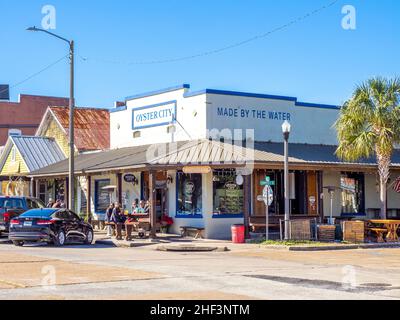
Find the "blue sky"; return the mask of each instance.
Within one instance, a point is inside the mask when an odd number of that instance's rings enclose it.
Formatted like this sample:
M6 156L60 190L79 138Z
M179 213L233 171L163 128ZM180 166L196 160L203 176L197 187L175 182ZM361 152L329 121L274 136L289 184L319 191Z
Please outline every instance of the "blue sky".
M340 104L348 98L357 83L377 75L392 77L400 74L399 54L400 50L400 0L340 0L333 6L310 18L264 38L224 52L194 59L171 63L136 65L129 62L160 60L192 55L223 47L269 31L328 3L333 0L282 0L278 1L262 0L152 0L140 1L130 0L100 1L54 0L42 1L30 0L0 0L0 83L16 84L60 58L67 52L67 45L43 34L27 32L26 28L33 25L40 26L43 15L41 11L44 5L50 4L56 7L56 33L76 40L76 101L78 106L112 107L113 102L134 94L185 83L191 84L193 90L208 88L233 90L294 96L302 101L331 104ZM66 60L10 91L12 100L16 100L19 93L68 96L68 65ZM356 7L357 19L357 29L351 31L341 28L342 15L341 10L346 3Z

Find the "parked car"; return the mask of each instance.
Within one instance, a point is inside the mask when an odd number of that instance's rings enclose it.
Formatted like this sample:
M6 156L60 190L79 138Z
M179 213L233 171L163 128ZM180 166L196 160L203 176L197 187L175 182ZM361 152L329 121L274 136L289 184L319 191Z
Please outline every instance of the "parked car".
M9 224L12 219L17 217L21 214L31 209L41 208L45 207L44 203L40 200L35 198L28 197L8 196L0 196L0 232L9 232Z
M45 242L58 246L62 246L68 242L80 242L84 244L90 244L93 242L94 234L92 226L83 220L75 213L67 209L62 209L42 208L30 210L11 220L10 225L9 239L17 246L22 246L28 242Z

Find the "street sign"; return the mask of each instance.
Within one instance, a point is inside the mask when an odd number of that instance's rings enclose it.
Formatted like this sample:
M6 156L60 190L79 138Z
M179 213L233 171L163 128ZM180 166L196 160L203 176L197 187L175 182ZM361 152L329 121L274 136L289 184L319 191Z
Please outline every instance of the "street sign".
M275 181L271 181L269 176L266 176L265 180L262 180L260 183L261 186L275 186Z
M268 185L264 187L263 194L263 200L266 206L271 206L273 202L274 198L273 193L273 189L269 186Z
M264 194L257 196L257 201L264 202L266 207L266 240L269 240L269 206L271 206L274 200L273 190L271 186L275 185L274 181L270 181L270 177L266 177L266 180L261 182L261 183L265 182L264 186L263 193Z

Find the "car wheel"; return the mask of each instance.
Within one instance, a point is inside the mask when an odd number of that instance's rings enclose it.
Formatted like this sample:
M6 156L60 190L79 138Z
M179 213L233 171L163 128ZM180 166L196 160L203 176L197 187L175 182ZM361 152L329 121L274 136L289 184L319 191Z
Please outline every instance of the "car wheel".
M24 245L24 242L22 241L12 241L14 245L20 247Z
M55 246L64 246L66 238L65 233L63 230L60 230L55 236L54 241L53 241Z
M84 243L89 245L92 244L94 236L93 232L90 228L86 233L85 243L84 241Z

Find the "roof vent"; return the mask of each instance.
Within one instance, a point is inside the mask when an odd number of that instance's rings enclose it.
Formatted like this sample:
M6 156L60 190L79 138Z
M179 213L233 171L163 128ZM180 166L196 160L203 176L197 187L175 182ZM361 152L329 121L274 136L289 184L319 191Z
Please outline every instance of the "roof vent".
M0 83L0 100L8 100L6 101L10 100L9 90L9 86L8 84L6 85L1 85Z

